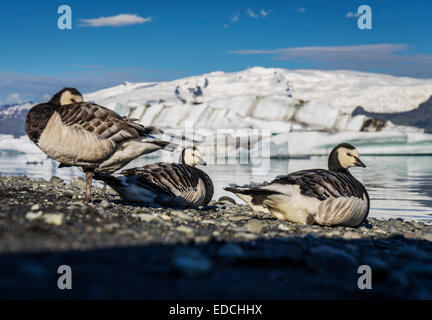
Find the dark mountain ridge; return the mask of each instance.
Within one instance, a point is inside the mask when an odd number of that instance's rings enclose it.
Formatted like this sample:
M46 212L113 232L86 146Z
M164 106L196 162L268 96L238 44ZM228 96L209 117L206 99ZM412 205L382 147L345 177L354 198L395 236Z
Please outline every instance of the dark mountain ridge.
M422 103L415 109L409 111L396 113L377 113L365 111L363 107L359 106L352 112L353 116L358 115L365 115L372 118L383 120L387 120L397 125L403 125L416 127L425 129L425 132L432 133L432 95L428 100Z

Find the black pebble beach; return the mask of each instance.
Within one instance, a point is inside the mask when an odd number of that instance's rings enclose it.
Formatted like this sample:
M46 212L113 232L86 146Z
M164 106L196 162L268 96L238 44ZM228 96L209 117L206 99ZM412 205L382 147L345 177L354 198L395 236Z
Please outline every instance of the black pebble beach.
M0 176L0 297L4 299L22 298L131 299L274 299L344 299L361 298L432 299L432 225L399 219L381 220L371 218L359 228L300 225L278 220L268 215L256 215L245 206L224 202L212 202L205 208L184 210L144 207L125 203L109 191L105 200L97 200L89 204L82 201L85 185L83 179L75 178L69 185L56 176L49 180ZM74 290L57 290L57 268L61 265L69 265L73 271ZM373 272L373 289L360 290L357 285L359 265L369 265ZM94 188L96 198L100 189Z

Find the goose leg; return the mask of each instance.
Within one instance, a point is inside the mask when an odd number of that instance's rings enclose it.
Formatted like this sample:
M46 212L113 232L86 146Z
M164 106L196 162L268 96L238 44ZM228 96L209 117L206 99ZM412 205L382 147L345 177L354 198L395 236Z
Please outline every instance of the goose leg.
M87 201L91 201L93 200L91 196L91 192L92 182L93 172L91 171L87 171L86 174L86 196L85 200Z
M101 196L103 198L105 196L107 187L107 185L105 181L102 189Z

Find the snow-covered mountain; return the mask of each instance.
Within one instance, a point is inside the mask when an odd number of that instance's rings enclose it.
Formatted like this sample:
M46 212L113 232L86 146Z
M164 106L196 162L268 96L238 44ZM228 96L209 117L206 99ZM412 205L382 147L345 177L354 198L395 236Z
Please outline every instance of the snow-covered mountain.
M251 153L257 156L265 156L266 149L273 156L325 155L336 144L344 141L351 142L361 148L362 154L432 154L432 135L426 134L419 128L396 125L389 121L384 121L363 115L352 116L351 112L360 105L366 112L383 113L400 113L415 109L432 95L432 80L406 78L360 72L344 71L290 70L257 67L232 73L217 72L165 82L127 83L84 95L85 101L93 101L114 110L123 116L137 119L142 125L159 127L170 137L176 137L177 142L183 139L200 144L200 148L208 154L240 155ZM0 150L13 145L9 135L0 140ZM19 141L20 149L33 150L30 146L24 147L24 138Z
M0 133L5 134L10 134L16 137L20 136L25 135L24 123L26 115L29 110L34 104L30 102L22 104L2 105L0 107Z

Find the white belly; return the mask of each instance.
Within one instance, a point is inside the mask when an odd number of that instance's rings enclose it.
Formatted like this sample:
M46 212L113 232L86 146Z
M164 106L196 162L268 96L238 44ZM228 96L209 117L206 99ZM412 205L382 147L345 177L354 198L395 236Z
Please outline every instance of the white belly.
M306 196L301 194L299 185L293 185L273 184L261 188L278 191L280 193L269 195L262 203L276 218L298 223L306 224L309 217L314 217L317 223L328 226L339 225L355 227L363 221L368 212L368 208L366 196L362 199L354 197L349 197L329 198L323 201L313 197Z
M320 202L318 199L302 195L300 191L300 187L297 185L291 185L274 184L265 186L261 189L266 189L278 191L280 193L269 195L263 204L276 218L293 222L306 224L308 217L316 213Z
M50 119L38 142L38 146L47 154L54 159L63 163L70 165L74 165L87 164L96 166L98 161L100 161L109 155L112 151L114 147L114 143L108 140L98 138L96 135L84 130L64 125L58 113L54 113Z

